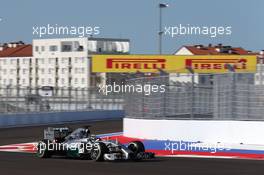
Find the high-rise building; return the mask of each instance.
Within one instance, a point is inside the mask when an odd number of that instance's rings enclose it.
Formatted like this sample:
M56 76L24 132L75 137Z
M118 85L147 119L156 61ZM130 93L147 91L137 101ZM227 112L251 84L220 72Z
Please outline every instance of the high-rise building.
M85 88L105 83L106 79L105 73L91 73L91 56L95 54L129 54L129 39L97 38L61 38L59 39L34 39L32 45L21 42L8 43L0 45L0 87L20 87L39 88L45 86L57 88Z

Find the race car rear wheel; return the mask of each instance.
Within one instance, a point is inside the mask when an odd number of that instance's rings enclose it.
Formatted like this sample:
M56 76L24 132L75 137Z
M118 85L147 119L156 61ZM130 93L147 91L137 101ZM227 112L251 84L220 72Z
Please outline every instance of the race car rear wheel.
M95 145L91 152L91 155L90 156L92 160L99 161L103 161L104 159L104 154L108 153L109 152L107 147L104 143L100 142L96 143L96 147Z
M48 149L48 140L43 140L39 142L37 146L37 150L38 148L36 155L38 156L36 157L43 158L50 158L51 156L51 154L49 150Z
M143 143L140 141L135 141L128 144L128 149L130 150L135 154L137 154L141 152L145 152L145 148Z

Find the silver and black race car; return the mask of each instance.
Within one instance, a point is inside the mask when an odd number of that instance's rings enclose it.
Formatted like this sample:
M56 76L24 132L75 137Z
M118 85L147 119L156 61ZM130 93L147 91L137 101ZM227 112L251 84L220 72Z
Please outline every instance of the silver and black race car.
M117 141L111 140L104 140L90 133L89 127L78 128L72 132L69 128L65 127L63 128L48 128L44 130L44 139L38 143L37 147L37 151L36 156L42 158L48 158L55 155L59 156L63 156L75 158L90 159L97 161L102 161L107 160L111 161L116 160L134 160L136 161L146 159L151 159L155 157L154 153L149 152L145 152L144 144L140 141L133 141L126 145L121 144Z

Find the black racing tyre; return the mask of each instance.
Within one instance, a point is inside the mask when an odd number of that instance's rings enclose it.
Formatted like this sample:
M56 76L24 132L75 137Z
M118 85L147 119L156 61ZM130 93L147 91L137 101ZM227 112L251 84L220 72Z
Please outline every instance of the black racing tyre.
M37 157L42 158L49 158L51 157L51 153L48 149L48 140L43 140L39 142L37 146L37 154L36 152Z
M98 143L94 143L96 144L91 151L91 155L90 156L92 160L99 161L103 161L104 159L104 154L108 153L109 151L106 145L102 142L96 142Z
M145 152L145 148L143 143L140 141L134 141L128 144L128 149L130 150L135 154L137 154L141 152Z

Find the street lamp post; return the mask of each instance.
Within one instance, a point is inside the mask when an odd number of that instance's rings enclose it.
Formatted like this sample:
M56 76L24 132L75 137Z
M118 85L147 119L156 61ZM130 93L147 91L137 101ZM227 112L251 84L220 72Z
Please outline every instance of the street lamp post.
M162 27L162 9L167 7L169 6L168 4L160 3L159 6L159 33L158 31L159 39L159 54L162 54L162 36L163 32Z
M195 96L194 91L194 85L195 81L194 77L195 79L194 74L195 73L193 68L189 66L186 67L186 68L191 74L192 75L191 80L191 112L190 116L192 120L194 117L194 99L195 101L194 94Z

